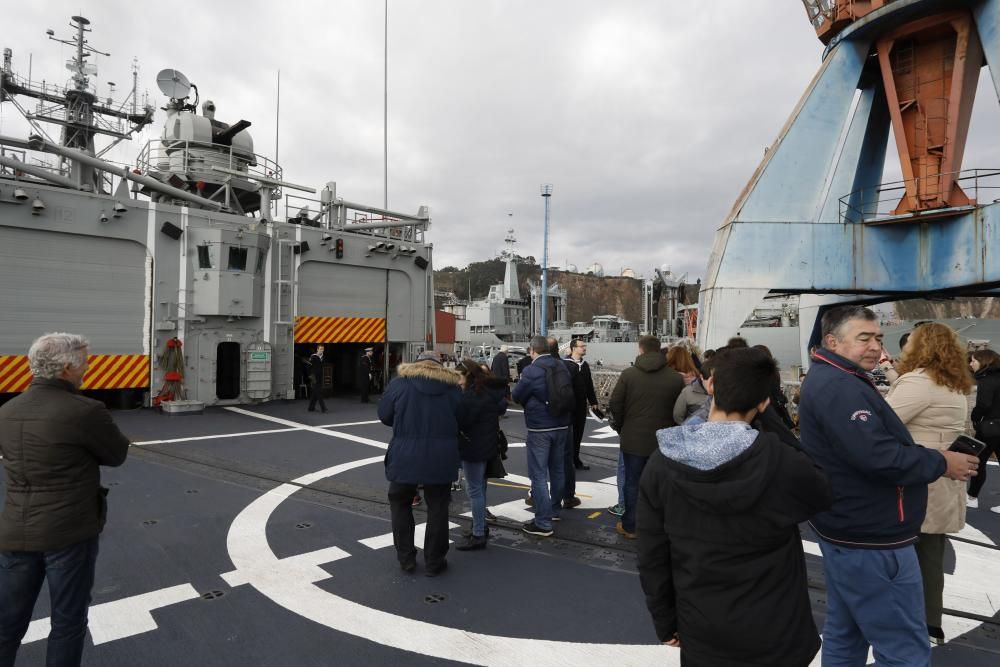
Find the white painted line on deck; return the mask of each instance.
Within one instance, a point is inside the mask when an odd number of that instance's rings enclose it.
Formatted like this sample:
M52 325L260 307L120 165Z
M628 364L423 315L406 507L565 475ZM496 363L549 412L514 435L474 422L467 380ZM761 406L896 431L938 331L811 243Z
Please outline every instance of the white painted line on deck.
M149 632L159 628L150 612L171 605L200 597L198 593L190 584L184 584L93 606L89 610L89 630L95 646L108 642ZM44 618L31 622L22 643L29 643L47 638L50 630L50 618Z
M296 577L301 577L311 583L322 581L332 576L321 568L321 565L331 563L349 557L351 554L337 547L331 547L286 558L280 560L283 571L294 572ZM249 583L250 577L259 575L244 569L242 569L221 574L221 578L232 587L243 585ZM390 533L390 544L392 543Z
M277 429L241 432L206 435L167 439L133 442L132 446L141 446L159 444L172 444L176 443L238 437L284 433L302 430L310 430L316 428L325 429L376 424L382 423L376 419L367 421L352 422L314 426L304 425ZM259 413L251 413L256 417L260 417Z
M359 543L373 550L377 550L394 545L392 532L385 534L360 540L358 540ZM414 544L418 549L422 549L424 543L426 531L426 522L415 525L414 536ZM449 531L460 526L459 524L448 522L448 529ZM454 543L450 539L449 544Z
M336 431L327 430L318 426L313 426L278 417L262 414L236 407L227 407L226 410L233 412L284 425L289 426L323 435L337 438L368 445L382 449L388 449L388 444L352 434Z

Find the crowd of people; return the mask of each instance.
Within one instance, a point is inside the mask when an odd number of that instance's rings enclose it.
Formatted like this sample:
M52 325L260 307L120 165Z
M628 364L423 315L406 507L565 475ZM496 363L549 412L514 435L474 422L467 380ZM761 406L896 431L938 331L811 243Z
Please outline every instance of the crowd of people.
M945 537L964 528L967 511L977 509L988 460L1000 451L1000 355L988 349L967 353L955 330L936 322L919 323L905 338L898 360L887 357L877 315L865 307L841 305L822 314L821 337L798 395L797 423L789 413L776 361L768 349L736 337L722 348L701 353L690 343L662 348L656 337L640 337L635 362L621 373L608 400L608 421L619 436L618 503L607 510L620 519L614 527L623 540L636 540L641 584L659 641L680 649L684 665L808 665L821 649L823 665L864 665L871 648L879 665L929 665L931 642L942 642ZM422 490L427 516L423 548L423 572L432 578L448 570L449 502L460 469L471 508L471 526L457 550L483 550L489 542L488 478L505 476L506 440L500 424L512 400L523 408L531 519L520 528L530 536L551 537L563 511L579 506L575 473L590 469L580 453L588 413L603 418L583 340L574 340L561 352L555 339L535 336L513 389L509 362L502 350L489 366L467 359L448 369L436 352L425 352L399 369L378 403L378 418L393 429L385 460L394 546L401 571L412 574L418 567L413 508ZM87 366L87 340L73 334L47 334L33 343L28 355L34 379L29 390L0 407L0 449L7 476L5 507L0 522L0 665L12 664L44 579L54 600L48 656L58 664L79 664L105 506L98 468L123 464L129 444L101 403L78 394ZM822 551L827 596L822 642L812 616L800 528L805 522ZM979 451L955 450L970 425ZM884 397L872 377L877 368L892 383ZM320 368L324 350L319 347L312 365ZM326 407L316 392L309 408ZM969 416L968 397L975 388L976 402Z
M680 646L686 665L808 665L822 646L823 665L864 665L871 648L879 664L928 665L931 643L945 639L941 626L945 536L963 529L967 507L976 507L987 459L998 451L1000 435L1000 355L986 349L968 355L956 332L942 323L922 323L909 334L898 360L888 359L877 315L866 307L844 306L826 311L821 322L822 342L815 348L798 399L797 422L789 412L776 362L769 350L738 337L702 355L689 344L662 349L656 337L641 337L635 362L621 374L608 400L608 420L619 435L619 502L608 511L620 517L615 530L625 540L637 540L640 578L658 638L667 645ZM535 337L510 397L524 409L527 462L533 518L521 530L537 537L552 536L562 511L577 506L574 472L585 466L578 449L587 411L599 411L583 342L576 340L562 357L553 339ZM828 590L822 643L810 610L800 526L805 522L819 543ZM456 402L458 431L470 419L461 406L484 415L479 429L486 453L497 456L491 432L498 427L503 389L496 387L490 397ZM948 449L968 429L968 395L978 386L971 431L986 447L977 455ZM462 548L485 548L488 530L473 499L473 528ZM480 372L469 362L459 394L481 391ZM469 499L479 498L483 468L464 465L467 479L477 480ZM884 397L872 378L878 367L893 381ZM507 359L500 360L500 373L508 383Z

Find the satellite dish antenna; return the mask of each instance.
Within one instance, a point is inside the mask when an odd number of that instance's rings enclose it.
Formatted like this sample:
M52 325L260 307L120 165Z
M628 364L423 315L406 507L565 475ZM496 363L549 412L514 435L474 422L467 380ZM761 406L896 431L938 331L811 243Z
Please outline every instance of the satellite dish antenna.
M161 92L170 98L179 100L187 97L190 91L191 85L188 79L182 72L172 69L164 69L157 74L156 79L157 84Z

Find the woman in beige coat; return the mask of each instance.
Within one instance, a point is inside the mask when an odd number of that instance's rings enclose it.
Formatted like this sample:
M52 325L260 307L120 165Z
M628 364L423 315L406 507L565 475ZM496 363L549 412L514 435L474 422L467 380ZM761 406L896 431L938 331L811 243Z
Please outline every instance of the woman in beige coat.
M925 447L946 450L956 437L964 433L967 410L966 395L972 391L973 380L965 361L965 351L955 331L941 323L929 323L914 329L903 350L897 369L900 375L889 391L887 401L907 427L915 442ZM965 526L966 504L965 482L941 478L929 485L926 517L921 527L920 540L916 547L923 580L928 632L932 641L940 644L944 638L941 626L944 575L943 568L945 534L959 532Z

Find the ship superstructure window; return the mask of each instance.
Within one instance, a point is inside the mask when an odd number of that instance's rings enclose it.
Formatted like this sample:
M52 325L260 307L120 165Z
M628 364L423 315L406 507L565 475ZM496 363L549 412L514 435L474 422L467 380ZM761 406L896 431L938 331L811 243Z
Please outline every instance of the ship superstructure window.
M230 247L228 255L228 270L242 271L246 271L248 249L239 247Z
M212 254L209 246L207 244L197 246L199 264L199 268L204 269L208 269L213 268L212 259Z
M263 270L265 263L265 258L266 256L264 250L258 250L257 260L256 264L255 273L260 274Z

